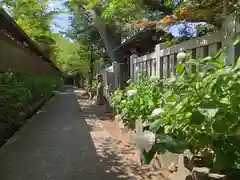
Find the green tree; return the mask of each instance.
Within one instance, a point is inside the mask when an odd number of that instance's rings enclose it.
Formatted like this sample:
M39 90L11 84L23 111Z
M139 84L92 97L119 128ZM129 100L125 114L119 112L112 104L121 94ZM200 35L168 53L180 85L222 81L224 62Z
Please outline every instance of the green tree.
M121 40L125 34L126 36L139 30L129 31L127 30L132 29L131 22L132 20L141 19L145 18L153 20L158 19L165 14L170 14L176 5L171 0L158 2L153 0L152 1L142 0L107 0L103 1L91 0L70 0L65 3L70 10L76 16L80 12L85 15L78 17L85 17L88 21L88 23L92 23L96 28L104 43L107 52L109 56L112 61L123 61L123 52L115 52L114 49L121 45ZM127 28L128 25L131 28Z
M58 11L49 11L49 5L50 1L48 0L1 0L1 4L9 10L11 15L21 28L33 39L39 42L43 42L48 44L51 43L51 38L53 38L53 34L51 31L51 25L52 21L55 16L55 15L59 13ZM43 38L46 37L46 39ZM50 37L50 42L49 40Z
M90 16L89 16L88 12L84 11L75 11L77 12L73 12L73 16L71 18L71 25L69 29L66 34L67 34L67 36L75 41L79 44L79 50L81 57L87 59L89 67L88 70L88 83L91 88L92 83L93 75L97 73L96 72L98 68L102 63L101 59L104 49L104 45L102 40L96 28L91 22Z
M54 51L55 39L55 35L52 33L51 28L52 21L57 14L61 12L57 10L49 10L49 8L50 0L2 0L1 3L2 6L7 8L8 11L12 17L17 23L26 33L30 38L38 43L45 53L47 55L50 57L52 52Z
M78 46L75 42L71 42L70 40L65 37L61 35L57 35L55 39L56 39L56 51L54 52L55 56L54 61L57 66L60 67L63 72L82 70L86 69L85 68L84 65L87 63L81 62L81 66L82 64L81 68L78 63L78 69L73 69L73 65L75 62L75 61L79 60L78 47ZM83 68L81 69L82 65L83 66Z
M118 55L112 50L121 44L121 33L118 32L116 26L112 20L112 22L108 22L104 20L101 16L98 11L101 10L98 8L86 9L82 3L78 1L68 1L66 4L73 14L76 20L77 18L81 20L83 24L92 24L96 29L102 40L105 46L107 52L109 56L112 61L119 61L123 60L123 55L121 54Z

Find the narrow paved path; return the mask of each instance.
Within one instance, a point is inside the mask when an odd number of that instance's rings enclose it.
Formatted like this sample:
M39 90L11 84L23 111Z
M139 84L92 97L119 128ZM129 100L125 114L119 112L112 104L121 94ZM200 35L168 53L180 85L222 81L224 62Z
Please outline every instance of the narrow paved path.
M90 132L90 128L86 121L83 113L80 108L79 104L72 88L68 88L58 94L51 100L34 116L29 120L27 124L22 127L0 150L0 180L104 180L127 179L131 178L119 176L119 172L108 171L109 165L108 161L102 161L97 154Z

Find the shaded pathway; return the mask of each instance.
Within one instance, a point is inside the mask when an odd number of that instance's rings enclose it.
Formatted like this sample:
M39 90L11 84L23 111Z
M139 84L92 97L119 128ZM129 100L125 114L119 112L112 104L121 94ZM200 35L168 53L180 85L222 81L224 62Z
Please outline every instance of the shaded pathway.
M109 156L100 158L97 154L90 132L90 128L85 119L84 115L81 111L75 95L72 88L68 88L58 94L39 111L36 115L31 118L27 124L22 127L20 131L15 134L0 150L0 180L99 180L132 179L119 169L116 171L109 171L109 167L113 167L113 163L112 159L116 159L117 154L113 154L114 157ZM101 134L98 135L106 138L108 134ZM120 164L115 164L114 167L120 167Z
M98 106L90 100L84 99L83 94L85 93L81 91L75 91L78 96L79 103L83 110L85 119L90 128L92 138L97 151L97 155L102 159L99 160L107 161L108 165L107 172L116 172L119 178L131 180L170 180L170 173L168 169L161 168L161 163L159 158L155 158L150 165L141 165L140 160L140 155L139 151L133 144L131 140L131 132L125 129L123 129L122 125L113 120L113 117L106 115L106 109L102 106Z

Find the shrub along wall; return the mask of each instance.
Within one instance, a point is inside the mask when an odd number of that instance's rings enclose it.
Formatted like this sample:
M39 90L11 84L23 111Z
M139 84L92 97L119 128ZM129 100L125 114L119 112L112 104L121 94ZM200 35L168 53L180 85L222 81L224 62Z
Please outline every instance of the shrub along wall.
M0 145L3 143L4 139L8 137L11 132L13 127L18 127L24 123L24 118L40 104L45 100L47 100L53 93L53 91L59 88L61 83L60 78L56 76L31 76L18 73L8 72L0 73Z

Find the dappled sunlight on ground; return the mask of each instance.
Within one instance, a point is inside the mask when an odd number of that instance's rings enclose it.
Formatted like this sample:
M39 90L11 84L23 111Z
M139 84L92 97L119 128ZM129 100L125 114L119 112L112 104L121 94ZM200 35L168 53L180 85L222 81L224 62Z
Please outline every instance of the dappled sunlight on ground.
M106 116L104 106L98 106L94 105L93 101L86 99L87 98L82 99L80 93L84 92L80 90L77 94L79 103L81 108L84 113L85 119L90 128L90 133L92 137L96 150L96 152L99 157L101 162L107 163L109 165L105 171L107 173L117 173L119 179L138 180L166 180L169 173L167 170L163 170L155 167L151 165L147 166L141 166L140 161L140 157L139 152L130 142L128 133L121 132L120 128L118 124L112 121L113 116L111 114Z

